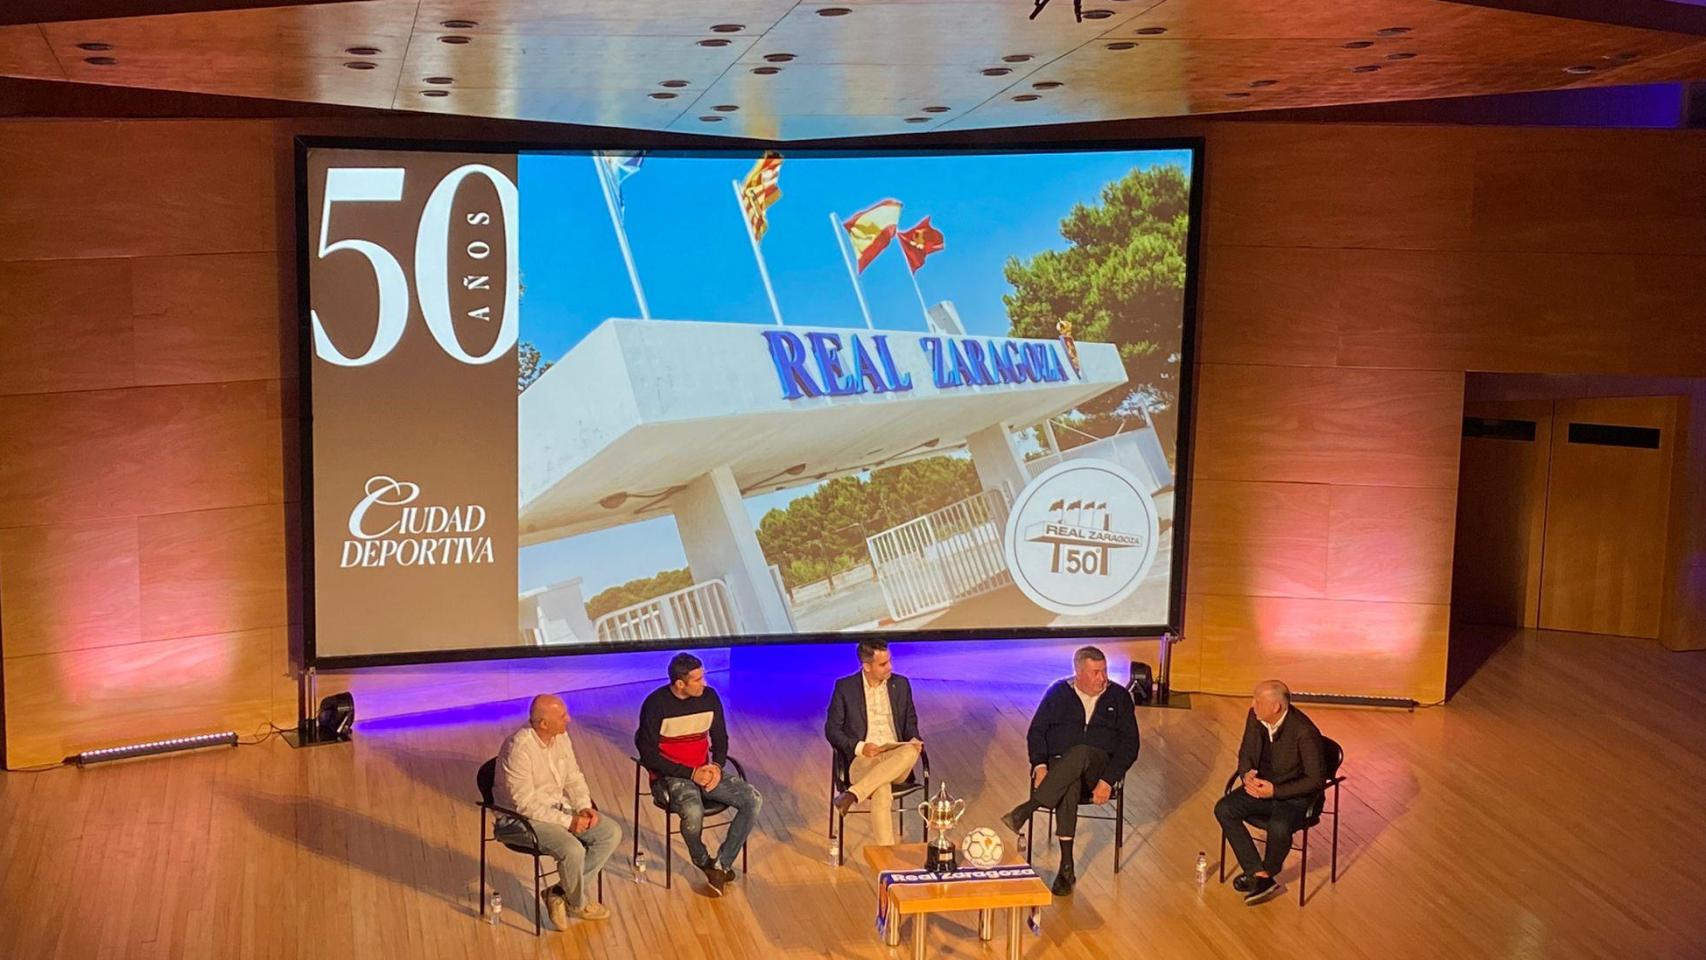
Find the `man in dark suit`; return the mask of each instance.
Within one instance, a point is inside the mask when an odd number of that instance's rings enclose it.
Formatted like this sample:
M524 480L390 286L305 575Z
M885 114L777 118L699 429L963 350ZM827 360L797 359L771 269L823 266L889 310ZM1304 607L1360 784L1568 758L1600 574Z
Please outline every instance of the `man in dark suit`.
M1098 648L1086 646L1074 652L1074 677L1057 681L1047 690L1030 723L1027 738L1033 788L1029 799L1001 817L1004 824L1016 833L1022 833L1036 809L1049 808L1055 812L1060 856L1059 869L1051 888L1057 896L1070 894L1076 881L1072 851L1078 805L1086 798L1097 806L1109 802L1115 784L1121 782L1140 751L1140 737L1131 696L1125 688L1108 682L1106 657Z
M892 806L892 785L906 781L923 748L910 683L905 676L895 675L887 642L871 639L857 644L861 670L836 682L825 725L825 737L849 765L850 788L835 797L835 806L843 813L861 801L871 801L874 843L882 846L895 843L893 819L888 812Z
M1290 706L1288 687L1275 679L1256 685L1239 750L1237 784L1217 802L1214 813L1244 873L1233 882L1248 906L1264 902L1280 893L1277 877L1291 848L1291 836L1305 818L1310 803L1324 788L1326 774L1323 741L1318 728L1302 711ZM1266 852L1260 856L1245 822L1252 817L1266 822Z

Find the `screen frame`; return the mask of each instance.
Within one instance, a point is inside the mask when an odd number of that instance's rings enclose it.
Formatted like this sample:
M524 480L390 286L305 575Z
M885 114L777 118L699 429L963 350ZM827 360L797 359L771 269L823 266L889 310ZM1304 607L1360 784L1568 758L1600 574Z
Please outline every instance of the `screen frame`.
M1185 580L1193 484L1197 342L1202 243L1204 136L1105 140L1042 139L1018 143L979 139L941 147L850 145L792 147L786 143L727 144L712 148L690 143L671 145L624 143L619 135L597 146L549 141L486 141L298 135L294 139L295 254L298 352L297 403L300 485L299 564L303 669L323 670L732 647L846 644L874 638L888 642L1069 641L1084 639L1151 639L1182 630L1185 602ZM1032 627L970 628L905 631L851 631L743 635L565 646L510 646L319 656L317 634L312 373L315 360L311 325L308 172L308 151L320 149L384 150L438 152L590 154L605 151L641 150L674 156L752 154L772 149L794 156L842 157L1188 150L1191 156L1178 399L1172 547L1167 622L1162 624L1089 626L1076 628Z

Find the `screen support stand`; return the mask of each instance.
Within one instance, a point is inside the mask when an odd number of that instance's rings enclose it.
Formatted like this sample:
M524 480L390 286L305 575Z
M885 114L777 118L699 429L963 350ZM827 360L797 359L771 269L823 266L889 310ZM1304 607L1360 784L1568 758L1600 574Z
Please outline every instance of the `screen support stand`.
M283 739L294 748L312 747L326 744L347 742L347 740L333 736L322 736L315 707L317 703L317 677L315 668L307 667L300 672L298 680L299 718L296 729L282 734Z
M1170 679L1172 654L1172 646L1185 640L1182 634L1167 632L1160 637L1158 673L1155 684L1155 696L1148 706L1153 707L1187 709L1191 707L1188 693L1172 691Z

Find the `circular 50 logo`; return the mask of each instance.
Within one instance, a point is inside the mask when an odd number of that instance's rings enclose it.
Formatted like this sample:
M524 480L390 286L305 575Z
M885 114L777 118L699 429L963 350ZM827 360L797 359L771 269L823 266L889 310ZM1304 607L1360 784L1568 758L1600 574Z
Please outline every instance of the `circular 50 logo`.
M1134 592L1156 558L1159 529L1158 515L1152 497L1129 471L1106 461L1086 459L1058 464L1035 478L1017 497L1008 518L1005 534L1005 555L1016 586L1042 608L1061 614L1086 615L1107 610Z

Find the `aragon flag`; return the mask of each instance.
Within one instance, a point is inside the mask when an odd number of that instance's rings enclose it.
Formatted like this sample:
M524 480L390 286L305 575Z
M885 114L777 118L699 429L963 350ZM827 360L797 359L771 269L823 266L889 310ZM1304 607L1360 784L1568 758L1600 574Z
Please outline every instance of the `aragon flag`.
M740 185L741 206L754 240L762 240L767 230L766 210L780 198L779 177L782 156L774 151L767 151L757 162Z
M845 220L842 227L847 230L857 261L857 270L861 273L887 246L896 234L902 204L898 200L884 199Z
M942 233L930 224L930 216L925 216L914 226L898 234L902 249L912 273L916 273L922 266L929 255L944 249L945 239Z

